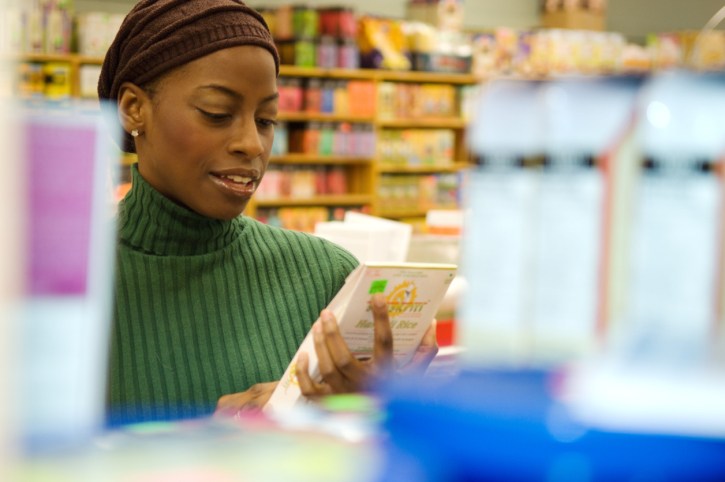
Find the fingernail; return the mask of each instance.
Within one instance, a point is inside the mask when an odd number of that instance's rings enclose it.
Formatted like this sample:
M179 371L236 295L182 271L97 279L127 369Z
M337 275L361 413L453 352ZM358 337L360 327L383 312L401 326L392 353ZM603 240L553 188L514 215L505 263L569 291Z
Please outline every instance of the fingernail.
M316 320L312 327L314 333L320 333L322 330L321 324L320 320Z
M322 310L320 317L323 323L328 323L332 321L332 313L328 310Z
M385 304L385 299L383 294L382 293L378 293L373 296L373 302L374 306L378 308L382 308Z

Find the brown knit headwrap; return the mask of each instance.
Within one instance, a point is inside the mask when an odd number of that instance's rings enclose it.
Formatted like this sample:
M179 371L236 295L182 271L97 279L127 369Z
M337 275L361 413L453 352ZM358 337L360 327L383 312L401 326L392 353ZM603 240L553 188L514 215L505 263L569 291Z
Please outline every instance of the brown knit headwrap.
M277 74L279 70L279 56L268 27L262 16L239 0L142 0L135 5L124 20L104 59L98 85L99 98L116 102L120 87L126 81L140 86L175 68L203 56L225 48L243 45L254 45L267 49L274 57ZM135 152L134 140L126 133L122 148L127 152Z

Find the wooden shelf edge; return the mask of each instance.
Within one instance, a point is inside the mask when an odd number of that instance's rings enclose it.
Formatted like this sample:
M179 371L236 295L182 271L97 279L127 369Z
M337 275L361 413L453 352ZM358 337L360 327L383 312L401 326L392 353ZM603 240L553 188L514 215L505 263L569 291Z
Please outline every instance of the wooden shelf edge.
M436 83L442 83L463 85L468 84L477 84L479 81L475 76L469 73L454 73L432 72L410 71L393 71L377 70L377 79L385 81L415 82Z
M461 171L471 167L471 163L457 162L456 163L444 165L431 165L417 166L381 164L378 165L378 172L383 173L390 173L394 174L398 173L402 174L413 173L452 173Z
M469 122L467 119L463 119L459 117L455 117L451 118L423 118L401 119L378 119L376 124L383 128L437 128L460 129L464 129L468 126Z
M302 165L313 164L336 164L347 165L370 164L373 162L372 158L351 157L343 156L333 156L290 153L290 154L279 156L271 156L269 160L269 164L298 164Z
M378 69L351 69L335 68L301 67L284 64L280 66L280 77L322 77L344 79L374 80L416 82L446 83L453 84L474 84L480 82L474 75L467 73L454 73L407 71L393 71ZM59 54L29 53L16 52L5 56L11 58L28 61L46 62L51 61L63 61L84 64L103 64L104 57L82 55L77 53Z
M374 117L366 116L358 116L342 114L328 113L304 112L280 112L278 115L278 120L288 122L338 122L361 123L374 123L375 121Z
M256 199L254 202L255 207L259 208L280 207L324 206L343 206L366 205L371 204L371 195L365 194L351 194L349 195L341 195L319 196L308 198L294 198L262 199Z
M93 64L102 65L104 57L87 56L73 53L69 54L53 54L31 53L16 53L9 56L9 58L20 61L37 62L66 62L76 64Z
M405 211L398 211L400 212L393 211L387 212L383 211L378 213L378 216L392 219L413 218L425 218L428 212L429 211L435 209L458 209L457 207L447 206L435 206L424 209Z
M387 81L420 82L460 84L475 84L480 81L473 75L469 73L452 73L408 71L396 71L377 69L349 69L333 68L329 69L314 67L301 67L290 65L280 65L280 77L324 77L344 79L377 80Z
M374 80L377 71L372 69L353 69L331 68L307 67L302 67L284 64L280 66L279 77L324 77L341 79L362 80Z
M422 218L426 217L428 210L417 210L413 211L403 211L397 212L393 211L389 212L382 211L377 214L378 216L388 218L394 219L409 218Z

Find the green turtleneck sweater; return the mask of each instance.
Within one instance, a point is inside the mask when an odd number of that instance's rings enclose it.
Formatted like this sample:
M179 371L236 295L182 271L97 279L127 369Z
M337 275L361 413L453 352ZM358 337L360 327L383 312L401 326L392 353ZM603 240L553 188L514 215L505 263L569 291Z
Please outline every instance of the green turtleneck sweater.
M119 206L119 238L116 273L114 320L111 343L109 383L109 421L111 425L140 421L188 418L211 414L220 395L244 391L254 384L278 380L319 313L333 297L357 262L351 254L336 245L308 234L271 227L243 215L228 222L206 218L170 201L145 182L134 165L132 189Z

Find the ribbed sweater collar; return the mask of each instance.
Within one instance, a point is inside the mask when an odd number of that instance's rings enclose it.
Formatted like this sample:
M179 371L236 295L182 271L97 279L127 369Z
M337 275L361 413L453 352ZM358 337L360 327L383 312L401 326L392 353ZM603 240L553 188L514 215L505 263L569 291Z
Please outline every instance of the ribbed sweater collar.
M138 251L161 256L178 256L199 255L219 250L227 246L238 237L245 224L243 215L230 221L212 219L198 214L173 202L160 193L144 180L138 171L137 165L132 165L132 188L119 205L119 235L121 242Z

